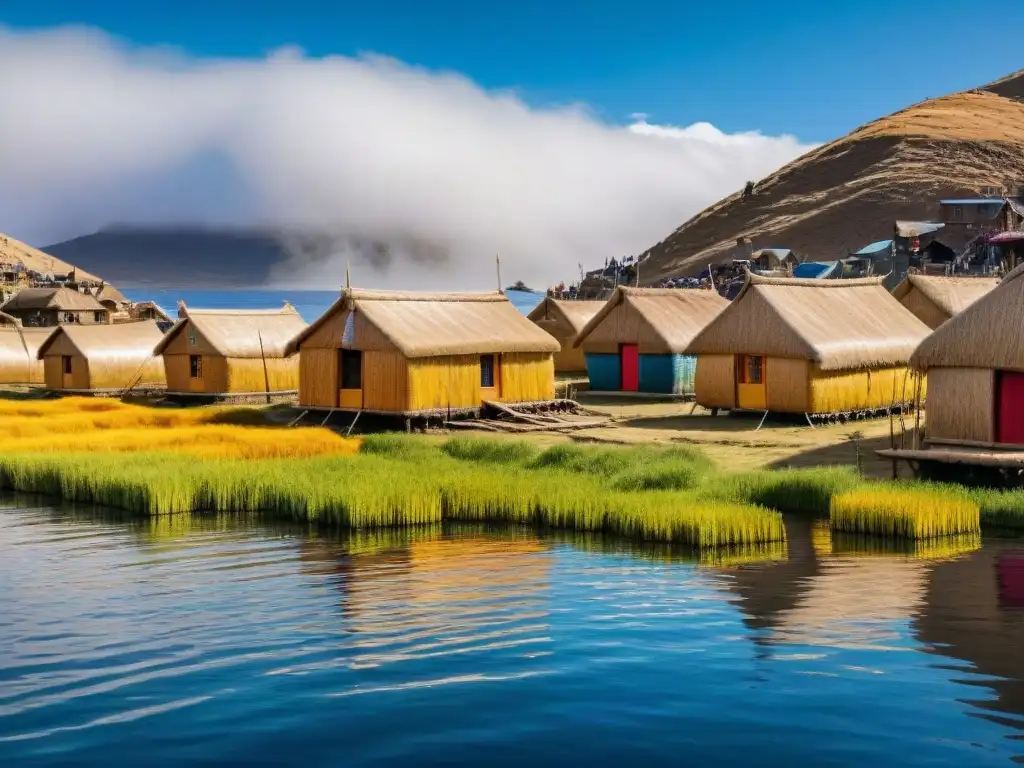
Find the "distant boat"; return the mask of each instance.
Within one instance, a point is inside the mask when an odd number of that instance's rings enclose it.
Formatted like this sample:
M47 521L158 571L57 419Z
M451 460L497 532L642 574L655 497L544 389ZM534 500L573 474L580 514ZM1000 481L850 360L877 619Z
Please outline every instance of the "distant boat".
M514 291L532 293L538 292L528 287L526 284L521 281L517 281L512 285L507 287L505 290L510 291Z

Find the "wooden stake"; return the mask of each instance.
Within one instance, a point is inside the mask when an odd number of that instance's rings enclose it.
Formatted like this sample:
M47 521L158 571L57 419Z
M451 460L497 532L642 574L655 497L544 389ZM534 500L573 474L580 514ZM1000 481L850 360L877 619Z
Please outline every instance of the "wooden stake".
M260 346L262 360L265 378L266 398L267 405L271 403L271 399L269 383L269 377L262 339L260 331L257 329L258 338Z

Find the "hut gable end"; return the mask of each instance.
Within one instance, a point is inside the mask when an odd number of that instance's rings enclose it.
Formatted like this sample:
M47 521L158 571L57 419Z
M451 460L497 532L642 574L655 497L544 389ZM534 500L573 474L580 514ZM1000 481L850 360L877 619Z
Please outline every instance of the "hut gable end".
M643 353L681 353L701 330L728 307L729 303L715 292L698 290L630 288L619 286L604 306L587 324L576 340L574 346L597 351L621 343L638 343Z
M1024 315L1024 280L1018 278L1024 271L1019 269L1008 275L999 285L938 328L919 345L911 359L911 365L921 371L936 367L991 369L1024 371L1024 324L1020 320Z
M219 355L220 353L190 320L186 319L177 322L168 333L158 354L179 355L193 355L197 354L206 355L212 354ZM196 342L194 346L190 343L190 334L195 338Z
M278 358L284 356L284 349L292 338L308 326L291 304L286 303L282 310L210 310L190 309L181 304L179 311L179 319L155 349L153 354L194 354L215 355L227 358ZM197 343L194 347L188 341L190 330L194 333Z
M893 296L930 327L936 328L948 319L958 314L994 289L999 283L998 278L980 277L960 277L909 275L893 292Z

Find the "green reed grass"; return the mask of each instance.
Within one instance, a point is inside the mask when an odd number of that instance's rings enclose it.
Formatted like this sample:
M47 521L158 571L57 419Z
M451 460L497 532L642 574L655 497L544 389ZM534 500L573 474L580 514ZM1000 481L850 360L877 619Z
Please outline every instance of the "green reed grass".
M372 451L355 456L251 461L222 460L201 462L174 454L14 454L0 457L0 484L8 488L60 497L72 501L108 505L147 515L187 514L193 511L248 512L265 511L284 519L311 520L357 529L438 523L443 520L524 523L576 530L598 530L644 539L681 542L700 547L782 540L786 536L779 513L749 505L701 498L695 493L661 490L630 494L609 488L601 479L572 472L540 471L488 462L455 460L442 451L424 452L412 472L408 463Z
M862 482L853 470L845 467L825 467L809 469L788 469L773 471L765 470L721 476L707 486L707 493L714 498L755 504L796 514L828 514L832 497L858 486Z
M831 500L830 519L832 530L899 538L920 539L951 535L976 533L980 531L980 510L978 504L963 495L934 490L902 488L879 484L869 485L839 494Z
M514 440L470 437L458 437L447 440L442 444L441 449L447 455L457 460L487 462L501 464L520 464L532 458L537 452L536 447L530 443Z

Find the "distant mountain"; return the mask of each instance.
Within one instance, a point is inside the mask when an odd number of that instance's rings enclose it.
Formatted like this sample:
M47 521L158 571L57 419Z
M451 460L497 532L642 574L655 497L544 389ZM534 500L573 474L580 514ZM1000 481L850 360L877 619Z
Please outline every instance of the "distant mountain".
M156 228L112 227L95 233L44 247L45 251L66 260L87 265L121 288L158 286L218 288L232 287L245 288L265 285L275 266L293 264L299 278L304 267L314 265L342 252L354 263L383 271L397 256L419 264L445 265L448 257L445 249L417 238L397 235L386 243L366 238L291 232L268 229L219 229L196 227Z
M143 287L161 285L180 287L252 287L265 283L272 267L289 256L281 238L271 231L220 230L196 228L151 229L111 228L63 242L45 246L42 250L66 261L85 264L111 282L122 287Z
M929 220L937 216L937 200L946 197L978 196L982 187L1024 184L1024 74L1024 69L982 88L927 100L861 127L846 136L807 153L756 184L754 194L745 198L740 191L703 210L645 253L643 280L650 283L695 272L730 255L738 237L750 237L754 248L785 247L816 259L838 259L872 242L891 238L894 220Z

